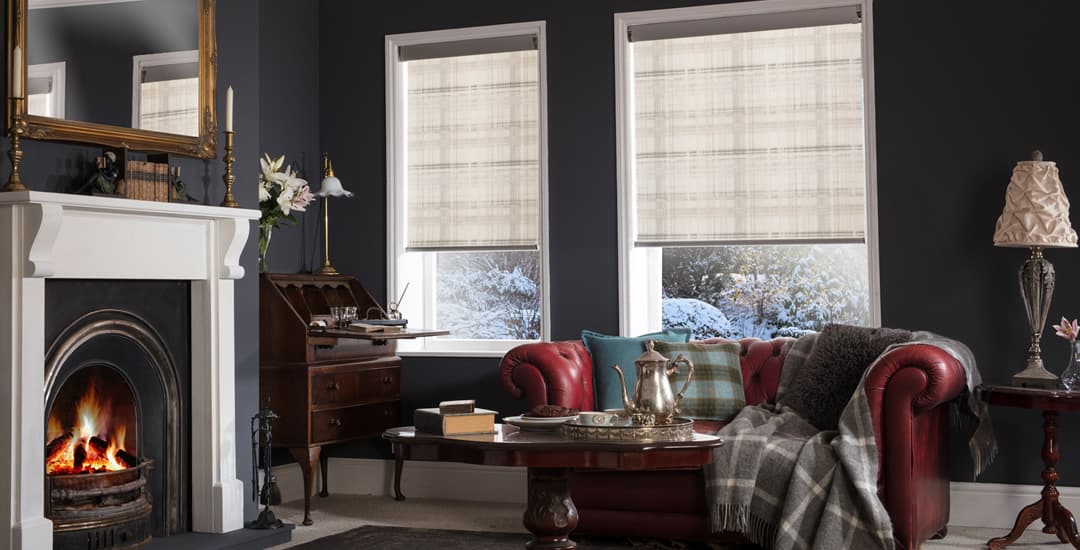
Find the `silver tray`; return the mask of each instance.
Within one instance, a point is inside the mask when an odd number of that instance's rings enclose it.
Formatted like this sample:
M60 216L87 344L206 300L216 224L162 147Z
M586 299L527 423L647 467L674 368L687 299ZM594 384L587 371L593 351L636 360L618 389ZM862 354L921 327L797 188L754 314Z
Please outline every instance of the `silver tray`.
M560 425L560 434L569 439L579 440L602 441L685 441L694 439L693 420L688 418L676 417L669 424L653 425L636 425L625 421L617 424L600 426L579 424L574 419Z

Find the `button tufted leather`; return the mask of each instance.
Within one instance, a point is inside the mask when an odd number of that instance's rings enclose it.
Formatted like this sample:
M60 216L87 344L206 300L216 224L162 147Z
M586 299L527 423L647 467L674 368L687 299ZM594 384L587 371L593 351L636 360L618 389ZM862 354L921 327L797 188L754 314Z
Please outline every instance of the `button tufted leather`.
M594 410L592 363L591 357L580 340L571 341L530 343L515 347L503 357L500 367L502 385L513 397L526 400L526 411L540 405L551 404L583 410Z

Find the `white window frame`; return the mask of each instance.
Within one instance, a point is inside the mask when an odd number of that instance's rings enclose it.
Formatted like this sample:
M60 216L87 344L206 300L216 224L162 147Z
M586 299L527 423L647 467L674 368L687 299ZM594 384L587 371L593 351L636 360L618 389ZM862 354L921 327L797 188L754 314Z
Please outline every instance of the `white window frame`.
M27 79L47 78L51 80L52 90L49 95L49 103L51 103L51 118L66 119L65 109L66 101L66 61L27 65Z
M387 300L397 299L413 274L413 286L418 282L417 273L423 273L422 291L408 290L402 310L412 326L419 326L421 319L416 312L433 311L436 299L434 266L429 254L423 254L425 260L405 265L405 206L404 185L407 172L406 155L407 124L404 73L398 50L403 46L527 35L536 36L539 74L539 174L540 178L538 236L541 267L540 274L541 340L548 340L550 332L550 285L548 235L548 160L546 35L544 21L517 23L389 35L385 37L387 168L387 274ZM399 341L399 355L414 355L500 357L513 347L531 340L499 340L455 339L443 337Z
M145 68L157 66L186 64L191 63L199 63L198 50L184 50L178 51L139 55L133 56L132 99L132 128L140 129L141 117L141 94L142 72Z
M872 0L758 0L717 5L620 13L614 14L614 26L618 211L618 238L620 330L623 335L646 333L661 328L661 248L635 247L636 223L635 169L633 94L633 57L628 32L632 26L637 25L780 13L824 8L857 7L862 15L863 104L866 183L865 193L867 262L871 326L880 326L880 286L876 187L876 140L873 61ZM656 296L655 300L633 298L642 296Z

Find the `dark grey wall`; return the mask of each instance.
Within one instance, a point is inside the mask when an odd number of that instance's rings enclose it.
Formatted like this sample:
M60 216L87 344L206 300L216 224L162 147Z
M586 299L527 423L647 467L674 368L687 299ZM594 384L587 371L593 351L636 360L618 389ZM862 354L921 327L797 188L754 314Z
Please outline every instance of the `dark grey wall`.
M235 126L237 136L234 155L238 160L234 166L237 182L234 192L242 207L257 208L256 186L252 182L257 181L260 127L260 93L274 94L273 88L261 86L259 67L260 2L256 0L230 0L217 3L218 53L218 105L224 105L225 87L231 84L236 93ZM250 439L248 424L257 407L258 377L258 299L255 239L251 237L240 259L248 275L235 283L236 339L236 387L237 476L248 486L251 466L247 443ZM74 181L84 177L94 157L101 154L101 148L24 139L24 159L21 170L24 183L35 191L62 191ZM224 191L221 177L224 166L220 160L174 159L175 163L183 165L184 178L193 194L211 204L220 204ZM245 518L253 520L258 510L251 501L245 501ZM8 169L4 167L2 179L6 181ZM6 41L5 29L0 29L0 36ZM2 147L7 150L8 142L5 137ZM6 86L6 71L2 77ZM257 233L253 223L252 234ZM244 495L250 494L249 486Z
M147 54L198 49L198 9L194 2L182 0L148 1L27 10L27 64L34 64L66 61L66 81L65 115L66 119L132 127L132 86L133 56Z
M875 4L874 35L883 324L890 326L930 330L965 341L976 353L985 380L1001 384L1022 367L1027 346L1026 325L1015 277L1026 251L994 248L990 241L1013 165L1037 146L1060 165L1067 192L1080 181L1080 125L1070 63L1080 40L1070 26L1080 15L1077 3L1047 0L1006 2L878 0ZM359 3L343 0L322 0L320 28L320 141L335 157L338 174L360 193L331 219L332 255L338 268L358 275L379 299L385 299L385 189L384 34L535 20L547 20L551 230L552 338L576 338L582 328L611 332L618 331L613 32L612 13L704 3L678 0L509 3L492 0L447 3L434 0ZM468 397L507 413L519 412L520 404L507 399L498 384L497 359L406 358L403 412L444 399ZM989 482L1037 483L1040 469L1038 413L994 408L993 415L1003 446L998 462L980 479ZM1049 317L1080 316L1080 292L1073 283L1080 275L1080 257L1075 250L1051 250L1047 255L1058 269L1058 289ZM1049 369L1060 372L1066 360L1066 344L1048 332L1043 343ZM1062 457L1080 457L1080 429L1066 417L1062 421ZM970 480L967 452L957 438L952 450L954 479ZM1064 484L1080 484L1080 479L1063 471Z
M318 108L319 104L319 12L317 3L300 0L262 0L261 7L262 32L259 38L260 64L263 97L260 106L260 152L270 153L274 158L284 153L287 162L297 168L309 182L313 193L318 190L321 178L321 161ZM270 271L287 273L311 271L312 266L322 266L321 241L321 201L316 201L303 213L296 213L297 225L281 227L274 231L268 251L268 263ZM344 179L347 188L355 183Z
M1069 23L1080 17L1080 3L1045 0L984 3L885 0L875 3L875 48L882 301L886 325L927 329L962 340L973 349L984 378L991 383L1007 383L1009 377L1022 369L1028 345L1027 324L1017 282L1017 271L1029 251L992 247L991 238L1013 167L1036 147L1059 166L1067 194L1080 202L1080 135L1073 130L1080 124L1071 60L1080 49L1080 37ZM991 411L1001 447L1000 457L980 481L1039 484L1041 436L1039 412L995 408ZM1042 343L1047 369L1060 374L1067 360L1067 346L1048 326L1063 316L1080 317L1080 256L1074 248L1046 252L1057 270L1057 286ZM1064 415L1061 421L1062 485L1080 485L1080 472L1067 466L1080 457L1080 418ZM953 479L970 481L969 461L961 442L953 440ZM1080 211L1072 210L1073 225L1080 228Z

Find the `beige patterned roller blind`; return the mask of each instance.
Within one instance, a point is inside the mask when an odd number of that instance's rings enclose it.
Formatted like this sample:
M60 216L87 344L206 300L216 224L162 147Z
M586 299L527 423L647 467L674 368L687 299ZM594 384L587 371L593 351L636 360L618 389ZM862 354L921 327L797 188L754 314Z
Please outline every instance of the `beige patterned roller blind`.
M432 250L537 249L540 196L539 74L537 49L406 61L407 114L406 180L406 250Z
M864 242L865 229L865 188L862 61L860 24L844 24L638 41L632 42L637 246L668 246L680 244L736 244L760 242Z

